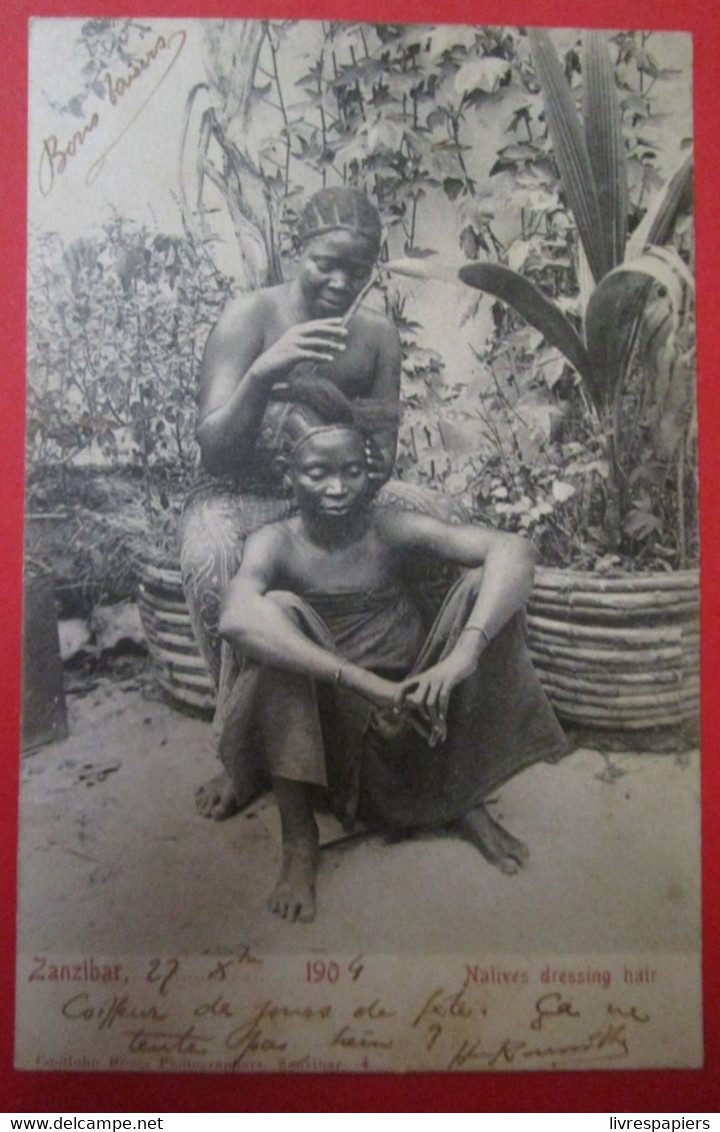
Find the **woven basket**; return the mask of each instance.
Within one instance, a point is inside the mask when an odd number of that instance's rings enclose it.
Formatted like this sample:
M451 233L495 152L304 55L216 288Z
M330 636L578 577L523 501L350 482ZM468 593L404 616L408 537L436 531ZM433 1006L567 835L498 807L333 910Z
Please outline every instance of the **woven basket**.
M215 691L205 662L196 644L185 599L179 570L146 565L143 569L138 595L139 611L158 682L174 699L196 708L213 709L215 702Z
M699 711L699 576L696 570L612 578L557 569L539 568L528 608L528 628L531 653L536 670L559 717L578 725L617 731L632 731L683 726L697 722Z
M675 727L696 723L699 712L699 578L697 570L609 578L580 572L539 567L527 611L530 650L536 670L559 717L576 725L618 732ZM139 589L140 614L159 683L174 699L197 708L213 709L216 697L208 669L195 643L178 569L145 566Z

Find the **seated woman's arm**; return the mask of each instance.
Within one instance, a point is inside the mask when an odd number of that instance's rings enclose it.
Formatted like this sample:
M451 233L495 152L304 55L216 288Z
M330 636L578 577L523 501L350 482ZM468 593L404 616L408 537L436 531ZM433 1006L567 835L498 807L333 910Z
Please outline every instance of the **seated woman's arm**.
M523 537L485 527L467 524L448 524L431 517L412 513L386 511L381 517L388 538L406 560L417 553L431 555L439 559L469 568L483 567L482 585L474 608L468 620L468 625L482 629L490 640L510 618L523 607L531 593L537 554L532 544Z
M442 661L405 682L403 700L429 719L432 728L431 745L445 737L445 719L451 691L475 671L482 654L492 639L516 612L523 608L532 590L536 553L531 543L519 536L477 526L447 524L425 516L387 512L383 519L387 536L404 557L417 553L431 554L441 559L471 568L483 567L482 578L475 602L455 646Z
M282 575L287 553L287 535L280 525L265 528L249 537L246 543L241 568L226 591L221 612L220 634L246 655L275 667L291 670L328 683L339 683L339 673L342 685L380 706L398 705L400 698L400 686L375 675L357 665L343 659L307 637L276 602L266 595Z

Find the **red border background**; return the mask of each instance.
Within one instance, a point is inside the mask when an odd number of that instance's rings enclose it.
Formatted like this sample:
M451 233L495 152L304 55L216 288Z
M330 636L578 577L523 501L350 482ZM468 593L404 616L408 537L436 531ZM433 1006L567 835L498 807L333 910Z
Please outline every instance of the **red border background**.
M473 1112L633 1111L712 1112L720 1110L720 890L720 827L714 819L720 776L716 755L720 742L720 713L713 696L712 666L720 657L720 578L717 571L720 525L712 497L720 487L720 449L712 430L720 425L720 388L713 371L714 354L720 347L720 289L716 283L720 227L713 181L720 165L720 7L712 0L516 0L414 0L249 0L5 0L0 28L0 58L6 78L0 108L3 170L0 180L0 322L4 355L0 381L0 444L4 472L0 497L0 605L4 644L0 653L1 783L5 803L0 836L0 1111L84 1112L141 1111L293 1112L342 1111ZM21 538L22 527L25 287L27 22L32 16L197 16L268 17L328 17L382 21L636 27L639 13L642 27L687 30L694 34L695 68L696 159L703 567L703 821L705 1068L700 1071L451 1075L446 1074L306 1076L222 1076L17 1072L12 1069L17 765L18 738ZM618 860L618 868L633 868L632 861Z

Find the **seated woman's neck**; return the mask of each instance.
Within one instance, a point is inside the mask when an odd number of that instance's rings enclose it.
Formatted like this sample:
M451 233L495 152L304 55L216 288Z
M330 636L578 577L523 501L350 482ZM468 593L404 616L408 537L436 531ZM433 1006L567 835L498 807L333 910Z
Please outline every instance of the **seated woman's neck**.
M360 541L368 530L371 520L371 512L368 501L362 501L347 514L340 516L331 516L305 511L301 513L301 519L305 533L311 542L326 549L341 549Z

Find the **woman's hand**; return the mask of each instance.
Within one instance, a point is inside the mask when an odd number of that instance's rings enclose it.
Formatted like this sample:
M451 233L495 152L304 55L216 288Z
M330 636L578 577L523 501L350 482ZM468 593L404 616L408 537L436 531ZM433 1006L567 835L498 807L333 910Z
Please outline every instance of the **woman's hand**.
M475 669L476 663L470 652L456 647L445 659L423 672L413 676L404 681L401 686L403 704L419 714L420 718L426 720L430 726L428 742L431 747L445 740L447 735L446 717L451 693L455 687L469 677Z
M255 360L251 367L252 375L263 380L274 382L286 379L293 369L302 362L321 363L331 362L346 350L348 332L339 318L313 320L293 326Z

